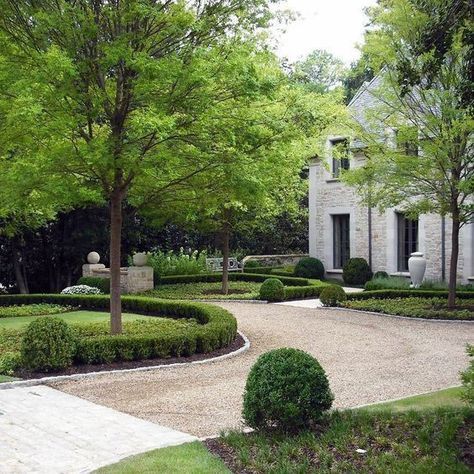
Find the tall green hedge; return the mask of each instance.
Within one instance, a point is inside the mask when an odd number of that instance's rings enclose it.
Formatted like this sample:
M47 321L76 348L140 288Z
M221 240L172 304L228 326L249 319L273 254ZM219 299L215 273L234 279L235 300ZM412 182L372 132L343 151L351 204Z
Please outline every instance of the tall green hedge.
M152 298L125 296L121 298L123 310L131 313L175 319L195 319L199 324L180 334L121 335L117 336L106 335L83 338L77 343L77 349L74 359L80 363L104 363L128 360L139 360L148 358L190 355L194 353L207 353L227 346L235 339L237 331L237 322L233 315L222 308L202 303L171 301L160 300ZM0 306L40 303L50 303L68 305L89 310L108 311L110 303L109 297L101 295L79 295L38 294L34 295L0 295Z
M102 293L106 294L110 294L110 278L106 278L94 277L90 276L88 277L82 277L78 279L77 285L86 285L92 287L98 288Z

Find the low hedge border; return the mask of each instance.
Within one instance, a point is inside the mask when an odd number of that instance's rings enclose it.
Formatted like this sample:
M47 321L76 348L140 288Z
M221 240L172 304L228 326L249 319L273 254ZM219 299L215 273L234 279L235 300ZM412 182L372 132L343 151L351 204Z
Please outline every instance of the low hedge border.
M362 300L375 298L382 299L388 299L410 297L431 298L448 297L448 292L441 290L373 290L347 294L347 300ZM456 293L456 297L460 299L474 299L474 293L467 291L461 291Z
M321 291L326 287L324 286L307 285L307 286L285 287L285 292L284 301L288 301L292 300L303 299L312 297L316 298L320 296Z
M184 275L168 276L161 278L159 284L165 285L168 284L199 283L204 282L218 282L222 280L222 273L212 273L210 274ZM263 282L269 278L269 274L243 273L229 273L229 281ZM304 278L290 277L271 274L271 276L280 280L286 286L311 286L309 280Z
M235 339L237 332L237 322L233 315L224 309L201 303L157 300L153 298L125 296L121 298L123 310L137 314L177 319L195 319L199 324L183 333L170 336L162 337L158 334L154 335L139 335L99 336L79 340L75 358L76 362L96 364L161 357L161 358L187 356L196 353L207 353L227 346ZM69 305L78 307L82 309L104 311L108 310L110 306L110 297L99 295L67 295L38 294L34 295L0 295L0 306L39 303L49 303Z

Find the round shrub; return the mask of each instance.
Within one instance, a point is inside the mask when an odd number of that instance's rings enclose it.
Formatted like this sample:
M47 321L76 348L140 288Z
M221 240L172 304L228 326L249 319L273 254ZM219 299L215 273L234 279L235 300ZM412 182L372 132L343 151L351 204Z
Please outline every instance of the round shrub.
M295 431L309 426L320 418L323 413L331 407L333 398L325 372L316 359L303 351L290 348L284 348L267 352L260 357L252 368L248 377L244 394L243 417L248 426L257 429L276 429L284 431Z
M306 278L323 279L325 272L324 266L320 260L313 258L307 257L309 258L302 258L297 264L294 271L294 275L298 277Z
M269 278L263 282L260 288L260 297L262 300L266 300L270 302L279 302L284 300L284 294L285 292L283 283L279 279L273 278Z
M347 296L342 287L334 285L323 288L320 294L320 300L324 306L333 307L339 306L343 302L347 300Z
M101 294L101 292L98 288L89 286L87 285L77 285L75 286L67 287L61 291L61 294L72 295L96 295Z
M343 268L343 279L345 283L355 285L363 285L372 278L372 273L368 264L366 260L362 258L350 258L346 263Z
M388 273L384 271L378 271L373 275L373 279L388 279L389 277Z
M61 370L71 365L75 351L76 344L72 330L63 320L53 317L39 317L28 325L22 340L21 349L21 354L22 360L25 366L35 371L43 371L45 372Z

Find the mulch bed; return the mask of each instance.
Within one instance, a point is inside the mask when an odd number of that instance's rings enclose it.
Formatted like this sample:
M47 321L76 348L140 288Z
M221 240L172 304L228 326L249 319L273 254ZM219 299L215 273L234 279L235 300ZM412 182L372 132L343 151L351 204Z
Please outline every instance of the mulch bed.
M211 454L219 458L227 467L233 474L252 474L252 471L244 469L239 464L236 459L236 451L231 447L223 443L218 439L209 439L204 441L205 446Z
M144 367L163 366L179 363L186 363L209 359L228 354L242 348L245 344L243 337L238 333L236 337L229 346L207 353L196 354L186 357L174 357L165 359L161 358L157 359L149 359L141 361L133 361L115 362L107 364L88 364L72 366L62 371L53 373L49 372L32 372L25 370L20 370L15 373L14 377L25 379L37 379L45 377L80 374L95 372L105 372L115 370L131 369Z
M460 458L463 463L467 466L474 471L474 418L468 418L463 424L458 432L457 437L459 445L460 453Z

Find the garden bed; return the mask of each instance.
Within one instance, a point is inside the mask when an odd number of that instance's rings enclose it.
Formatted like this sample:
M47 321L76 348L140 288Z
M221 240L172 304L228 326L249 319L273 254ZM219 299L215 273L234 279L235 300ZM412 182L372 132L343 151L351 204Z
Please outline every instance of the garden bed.
M23 369L15 371L15 378L6 377L4 381L12 381L20 379L39 379L45 377L84 374L99 372L106 372L118 370L123 370L152 367L167 366L177 364L196 362L215 358L235 352L245 346L245 339L238 333L231 344L223 348L212 351L208 353L198 353L188 356L149 359L138 361L126 361L114 362L103 364L87 364L75 365L64 370L52 373L48 372L34 372Z
M173 358L191 357L197 354L208 354L228 347L235 342L237 331L236 319L224 309L198 303L173 302L158 300L150 298L124 297L122 303L123 309L136 315L129 315L133 320L127 320L127 314L124 318L123 334L115 336L110 335L107 315L102 312L103 320L96 322L84 322L74 313L62 314L62 319L69 320L74 343L73 365L64 369L76 371L72 367L88 365L106 365L151 360L157 366L157 359L166 360ZM28 319L39 319L30 317L0 318L0 370L5 375L27 375L28 369L19 355ZM83 309L104 311L108 309L109 301L108 297L102 296L36 295L9 295L0 297L0 306L4 306L48 303L57 305L74 306ZM91 315L91 311L83 313Z
M449 320L464 320L469 321L474 320L474 299L462 299L457 300L457 306L455 310L449 310L447 307L447 300L444 298L428 298L409 296L411 297L383 299L381 298L357 299L349 300L341 304L345 308L407 317L428 319Z
M413 411L394 414L390 410L375 412L354 411L334 412L310 431L292 436L274 433L260 434L231 433L221 438L207 440L205 443L210 452L220 458L232 473L311 472L470 472L474 467L474 454L471 446L474 436L474 411L470 409L445 408L434 411Z

